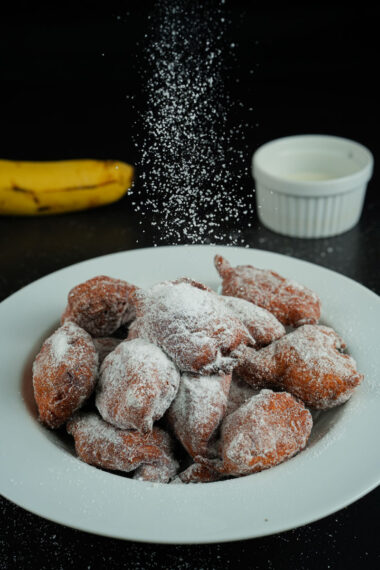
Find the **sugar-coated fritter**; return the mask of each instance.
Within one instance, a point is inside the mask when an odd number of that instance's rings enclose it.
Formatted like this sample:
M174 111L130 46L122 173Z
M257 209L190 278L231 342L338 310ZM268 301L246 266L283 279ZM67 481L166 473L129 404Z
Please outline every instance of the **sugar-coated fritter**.
M168 461L163 461L151 464L143 464L133 473L133 479L143 481L151 482L168 483L176 477L179 469L179 462L175 459L173 451L174 443L168 433L162 430L162 444L161 442L160 447L164 452Z
M232 312L238 317L245 326L255 341L255 348L259 348L267 345L285 335L286 331L285 328L274 315L267 310L251 302L241 298L221 295L220 300L227 305Z
M178 467L179 465L177 461L173 459L173 460L166 463L161 463L149 465L150 464L144 464L139 467L135 472L132 477L135 481L136 480L154 483L168 483L175 478L178 471Z
M306 324L316 324L320 317L320 300L314 292L292 280L288 280L273 271L260 269L247 265L232 267L226 259L216 254L214 261L216 268L222 279L222 295L241 298L251 302L271 312L283 325L296 327Z
M33 364L33 382L34 394L38 409L41 422L53 429L59 427L67 421L82 405L92 393L96 383L98 368L98 356L90 335L73 322L68 322L59 328L43 343L42 347Z
M96 405L103 419L121 429L136 429L144 433L151 431L154 422L162 417L176 396L180 380L180 373L174 364L160 348L143 339L138 338L133 340L127 340L120 343L117 348L106 357L101 367L96 395Z
M74 438L76 453L81 460L96 467L129 473L135 481L178 484L205 483L252 474L275 466L292 457L306 447L316 413L346 402L363 378L353 358L343 353L346 345L334 330L317 324L320 316L320 301L312 291L274 272L247 265L232 267L222 256L215 256L215 265L223 281L221 295L199 282L186 277L158 283L147 289L141 289L122 280L100 275L76 286L69 293L67 306L61 317L61 327L45 341L33 364L33 388L41 422L53 430L63 425ZM286 326L295 328L287 333Z
M202 285L188 280L179 280L174 282L166 281L157 284L147 290L136 290L134 297L137 317L130 329L129 338L143 337L161 347L176 364L181 371L204 375L218 373L229 373L237 362L234 352L243 345L254 346L254 341L241 321L225 306L220 301L218 295Z
M108 276L100 275L86 281L76 286L69 292L68 299L68 304L61 318L61 322L68 320L74 321L94 337L101 337L111 335L122 325L134 319L134 307L131 301L131 296L137 288L123 280L113 278Z
M87 413L79 412L67 423L67 431L74 437L76 453L82 461L100 468L129 472L133 471L144 465L154 465L163 470L167 469L167 473L172 471L169 465L173 462L173 458L168 454L169 440L168 434L156 426L149 434L142 434L135 430L121 430L109 424L103 420L94 412Z
M226 412L228 394L231 381L231 375L196 376L188 374L182 374L177 395L168 411L167 416L175 434L189 454L193 457L197 455L207 456L209 454L208 445Z
M176 478L171 482L174 484L183 483L187 484L192 483L206 483L218 481L224 477L221 474L210 467L199 463L193 463L183 471L178 474Z
M211 459L196 457L195 461L214 469L226 476L238 476L252 474L277 465L293 456L304 448L311 432L312 426L312 416L302 403L286 392L276 393L270 390L262 390L258 395L254 396L234 412L225 418L221 427L221 444L222 452L221 459Z
M306 405L319 409L327 409L341 404L348 400L356 387L363 380L363 375L357 371L354 359L350 356L341 352L345 345L343 341L332 328L319 325L304 325L268 346L256 351L245 349L236 371L246 382L255 387L261 386L274 387L285 390L301 399Z

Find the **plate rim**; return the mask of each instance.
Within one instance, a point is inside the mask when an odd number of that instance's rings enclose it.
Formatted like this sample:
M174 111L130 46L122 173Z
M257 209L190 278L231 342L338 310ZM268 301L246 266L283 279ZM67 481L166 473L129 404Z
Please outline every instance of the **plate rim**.
M3 298L0 302L0 306L8 300L29 287L33 286L44 279L58 274L67 270L72 269L86 263L127 254L137 252L156 251L165 249L182 248L197 249L197 248L218 250L217 249L239 250L253 252L257 252L280 257L281 258L287 259L314 267L318 267L322 270L348 280L361 288L379 300L380 295L370 289L358 281L344 274L314 262L269 250L247 247L223 245L199 244L182 244L178 245L174 245L152 246L119 251L99 256L90 257L55 270L44 275L30 282Z

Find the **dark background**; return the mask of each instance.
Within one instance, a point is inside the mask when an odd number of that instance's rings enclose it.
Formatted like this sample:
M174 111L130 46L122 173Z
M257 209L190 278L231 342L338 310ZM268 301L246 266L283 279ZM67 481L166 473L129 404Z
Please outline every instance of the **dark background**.
M380 289L379 260L379 228L376 159L379 151L377 69L378 33L374 11L365 3L346 5L298 3L284 4L225 2L230 21L226 38L236 43L235 57L228 61L224 84L232 99L243 103L230 111L229 123L249 122L242 147L247 169L253 150L266 141L289 134L318 133L346 136L365 144L375 155L375 172L368 188L363 214L357 226L341 236L316 240L288 239L264 229L255 217L251 228L242 229L248 245L309 260L348 275L378 293ZM32 5L25 11L18 6L3 14L0 25L1 114L0 158L43 160L70 158L112 158L139 164L139 150L133 142L139 129L138 114L144 103L141 65L153 2L108 3L97 9L92 3ZM73 530L39 518L1 499L0 568L67 568L218 569L235 567L280 569L375 568L380 562L376 525L380 493L377 489L347 508L320 521L280 535L236 543L200 546L159 546L118 541ZM0 300L28 283L59 268L97 255L152 245L155 239L148 218L143 235L128 195L118 203L100 209L47 218L0 218ZM247 174L243 191L251 192L253 182Z

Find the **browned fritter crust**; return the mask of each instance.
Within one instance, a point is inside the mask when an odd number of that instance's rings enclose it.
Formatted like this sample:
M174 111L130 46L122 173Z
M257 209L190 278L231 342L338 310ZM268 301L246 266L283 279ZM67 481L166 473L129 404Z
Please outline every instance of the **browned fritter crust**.
M246 348L235 370L237 374L252 386L257 387L264 386L277 388L288 391L302 400L306 405L319 409L325 409L342 404L351 396L355 388L363 380L363 375L357 371L354 359L350 356L339 351L346 346L343 341L332 328L319 325L305 325L257 352Z
M296 327L305 324L316 324L320 317L320 300L314 292L292 280L288 280L273 271L258 269L250 265L231 267L228 261L217 254L214 259L215 266L222 279L222 294L247 300L271 312L283 325Z
M270 390L262 390L258 395L254 396L234 412L226 417L221 426L221 459L211 460L196 456L195 461L206 465L224 475L237 476L252 474L279 464L293 456L304 448L311 432L312 426L312 418L310 413L301 402L286 392L275 393Z
M220 302L218 295L202 285L187 279L160 282L149 289L135 291L134 300L137 315L129 331L129 339L141 337L161 347L175 363L181 371L204 375L218 373L229 373L237 362L233 351L246 344L252 346L255 342L244 325L231 311Z
M169 435L161 429L155 426L150 434L142 434L135 430L122 430L112 426L103 420L95 413L83 413L79 412L67 423L67 430L74 438L76 452L80 459L89 464L106 469L128 472L134 471L144 465L152 465L173 475L176 470L176 463L171 454L171 443Z
M69 292L68 299L68 304L61 318L61 322L68 320L74 321L94 337L102 337L111 335L122 325L132 320L134 316L134 307L131 301L131 297L137 287L122 280L113 278L108 276L101 275L90 279L76 286Z
M90 335L73 322L67 322L45 341L33 364L33 380L34 394L38 409L41 422L54 429L59 427L66 422L91 394L95 386L98 368L98 356Z

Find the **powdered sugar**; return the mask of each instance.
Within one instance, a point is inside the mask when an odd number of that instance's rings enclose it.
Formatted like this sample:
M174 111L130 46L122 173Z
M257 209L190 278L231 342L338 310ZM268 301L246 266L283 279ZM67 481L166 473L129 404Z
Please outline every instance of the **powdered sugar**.
M176 475L179 466L178 462L174 459L169 461L156 464L145 464L138 468L133 475L133 479L141 481L159 483L168 483Z
M286 333L284 326L269 311L241 298L221 295L220 300L227 305L246 327L256 342L256 347L264 346L282 337Z
M353 367L357 367L353 357L338 351L346 344L332 328L321 325L317 326L305 325L305 326L291 333L284 338L281 344L281 350L292 349L290 356L290 360L300 360L311 368L316 369L322 374L329 374L334 373L341 377L346 376L348 371ZM276 344L276 351L279 351L280 345Z
M120 428L127 429L132 428L147 432L152 430L153 422L160 418L169 407L177 392L180 378L177 368L168 358L160 348L142 339L136 339L128 341L124 341L111 353L105 359L101 367L96 398L96 406L104 419Z
M47 350L44 351L45 357L48 361L48 367L58 367L62 363L68 364L77 361L79 362L84 359L89 350L93 352L94 346L90 335L74 322L69 321L60 327L43 343ZM35 366L37 365L35 360Z
M67 423L67 431L74 436L77 454L83 461L103 468L128 472L135 470L144 464L156 464L161 465L173 461L167 454L169 435L155 426L150 434L143 435L134 430L120 430L106 423L95 413L78 413Z
M91 394L94 388L97 377L98 367L98 357L90 335L73 322L68 321L54 332L44 343L33 364L33 381L34 395L38 408L41 421L45 423L52 428L56 428L63 424L85 401Z
M76 430L80 430L83 437L86 441L86 444L90 447L95 444L97 444L99 440L104 440L107 444L122 445L122 439L120 431L115 429L114 427L101 419L98 414L94 413L82 414L77 414L67 425L67 429L69 433L74 434Z
M239 192L243 179L248 177L248 157L241 150L244 131L241 125L235 125L234 129L227 128L228 111L236 104L228 96L224 88L223 75L224 60L229 44L223 41L227 19L222 4L189 2L182 0L161 0L156 6L146 44L146 62L141 68L145 85L146 107L140 119L139 130L144 135L135 141L140 154L138 165L142 187L134 190L134 205L144 232L145 215L150 215L155 242L171 242L210 243L228 239L231 244L243 244L242 230L251 220L254 199ZM239 137L239 145L234 144L234 136Z
M223 476L216 471L212 469L208 466L198 463L192 463L190 466L180 473L172 482L172 484L187 483L185 484L198 483L203 483L216 481L221 479Z
M304 325L256 353L247 349L237 369L238 373L248 382L253 385L274 385L286 390L302 399L307 405L321 409L327 408L339 405L346 401L352 394L354 389L361 381L363 376L357 372L355 360L350 355L340 353L338 349L345 345L343 341L331 328L318 325Z
M59 328L52 336L50 342L50 346L52 351L53 359L58 362L63 360L70 346L68 342L67 333L68 327L64 328Z
M157 284L145 291L140 290L136 293L137 317L130 330L130 338L137 336L143 337L159 345L174 361L182 371L205 374L231 371L236 362L232 352L242 344L254 344L253 340L244 326L226 306L221 303L217 295L194 286L187 282L172 282L166 281Z
M198 377L187 374L182 374L178 393L169 410L168 417L177 436L191 456L207 454L207 447L210 439L214 433L225 413L227 405L227 398L231 380L231 376L202 376Z
M287 279L272 271L259 269L249 265L231 267L228 261L217 254L215 258L215 265L223 280L222 287L223 295L242 298L268 310L284 325L291 326L298 326L309 323L313 324L317 323L320 317L320 301L315 293L303 285Z
M252 397L242 406L224 420L221 427L222 441L222 462L210 462L221 472L236 475L242 475L259 471L273 466L289 458L305 447L312 428L312 418L310 412L300 403L295 401L289 393L275 393L270 390L263 390L257 395Z

